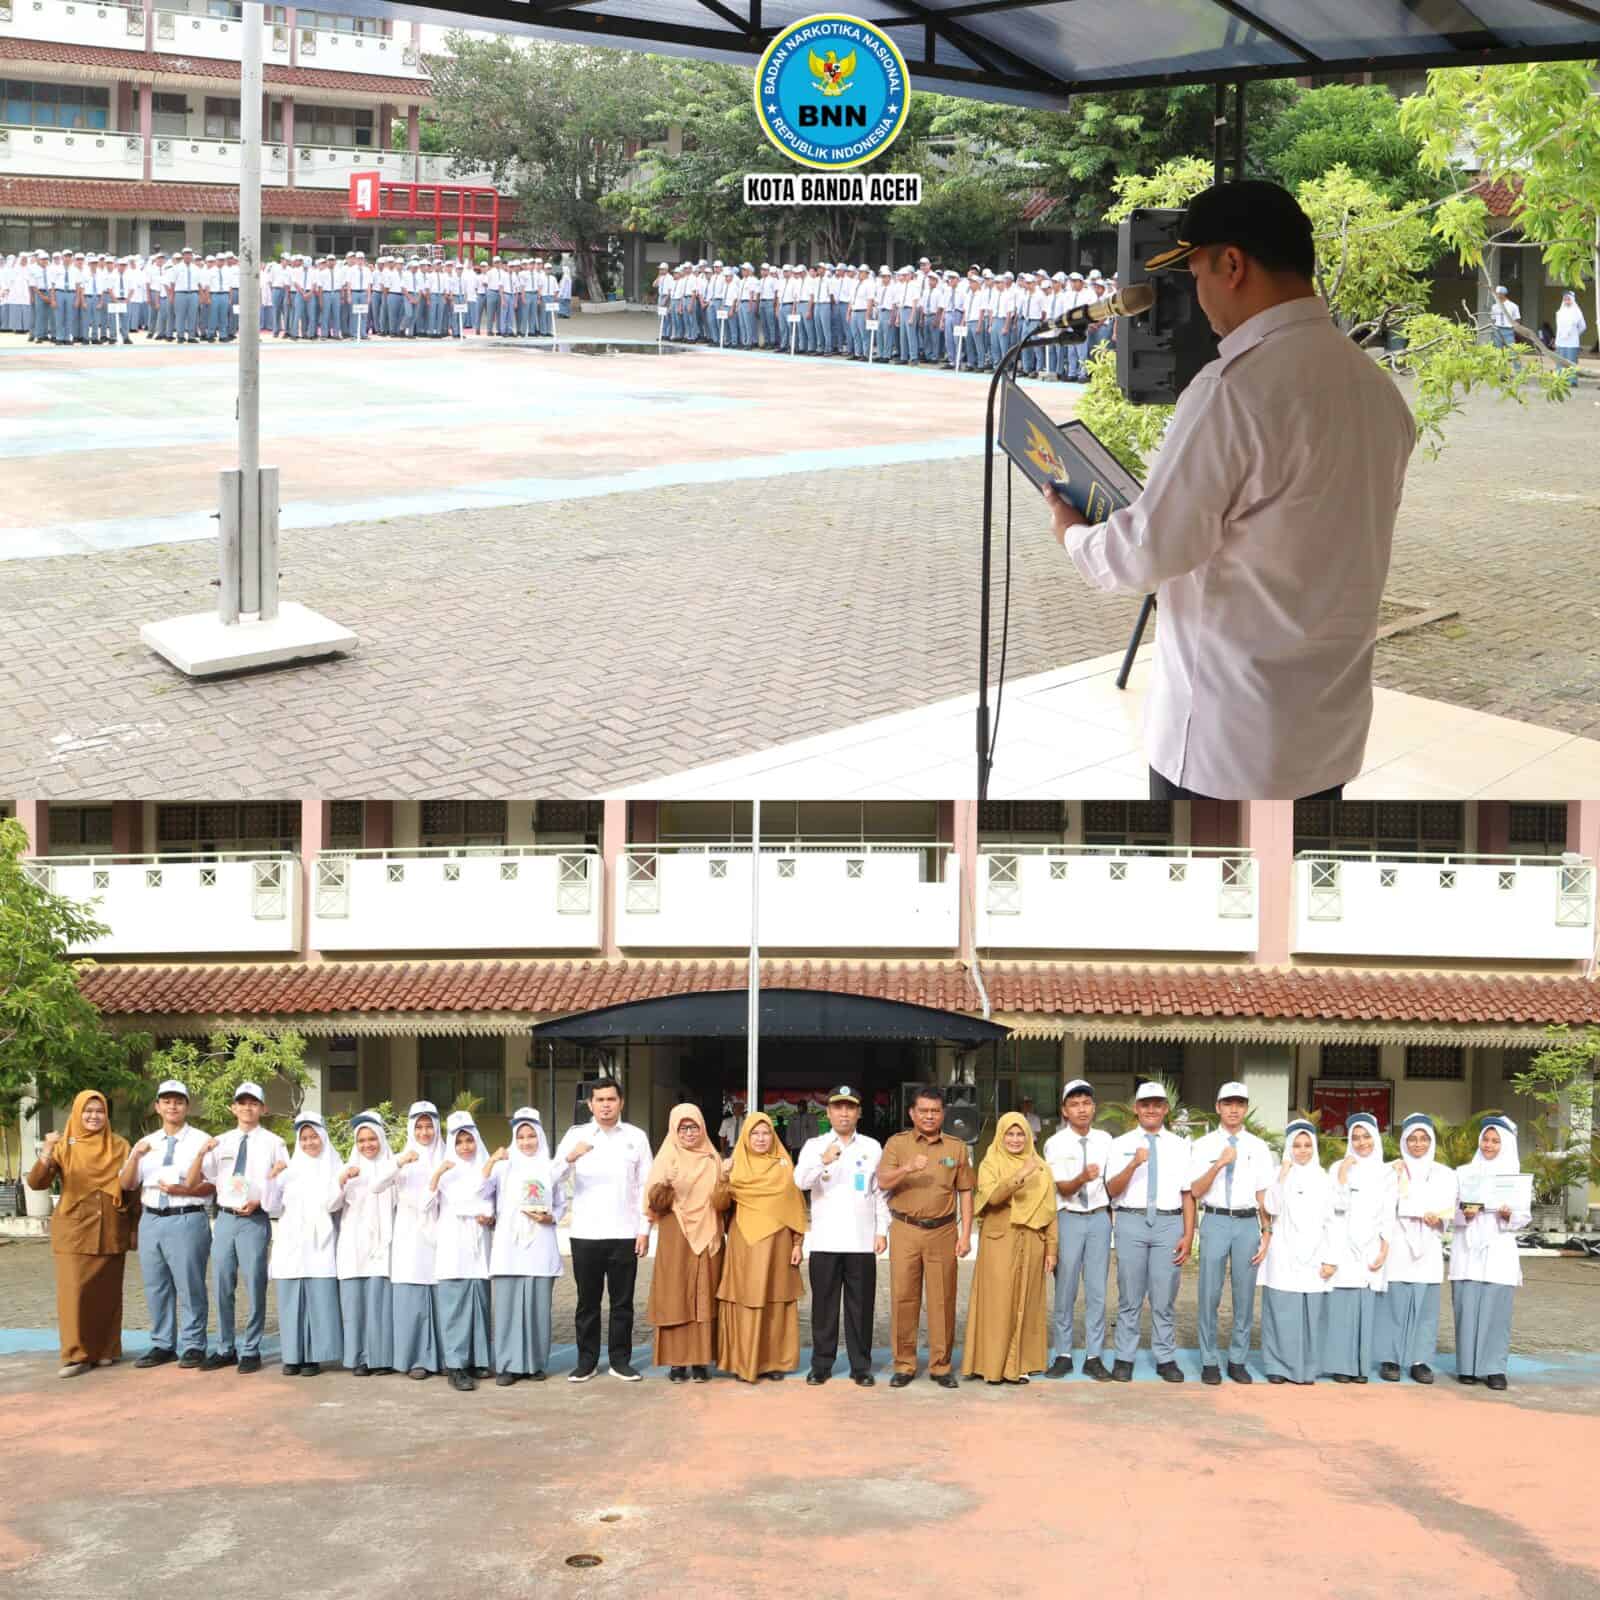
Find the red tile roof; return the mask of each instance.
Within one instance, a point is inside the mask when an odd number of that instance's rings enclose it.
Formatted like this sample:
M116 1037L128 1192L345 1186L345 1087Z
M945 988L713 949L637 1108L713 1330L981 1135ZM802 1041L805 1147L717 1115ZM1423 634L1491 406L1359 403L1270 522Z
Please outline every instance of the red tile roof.
M60 179L37 177L0 177L0 210L55 214L98 213L147 213L163 216L192 214L237 217L239 209L237 186L115 180ZM275 218L349 220L348 192L343 189L292 188L264 185L261 192L263 216Z
M8 59L62 65L105 67L147 78L193 77L238 82L242 71L237 61L165 52L110 48L25 39L0 39L0 62ZM426 77L404 78L301 66L289 67L267 62L263 70L267 84L369 93L397 104L432 98L432 84Z
M1061 197L1050 194L1047 190L1037 188L1030 191L1023 202L1021 217L1025 224L1035 224L1044 220L1063 202Z
M410 962L289 962L267 965L95 966L83 978L84 993L108 1016L302 1016L355 1012L564 1014L661 996L745 987L744 961L420 961ZM1041 963L984 965L985 980L996 1013L1163 1018L1265 1018L1328 1022L1399 1022L1520 1025L1600 1022L1600 982L1574 977L1402 973L1254 968L1116 968ZM763 987L853 993L969 1013L980 1011L979 998L964 964L781 959L762 963Z
M1476 183L1468 192L1482 198L1491 216L1505 218L1512 216L1521 198L1519 186L1501 181Z

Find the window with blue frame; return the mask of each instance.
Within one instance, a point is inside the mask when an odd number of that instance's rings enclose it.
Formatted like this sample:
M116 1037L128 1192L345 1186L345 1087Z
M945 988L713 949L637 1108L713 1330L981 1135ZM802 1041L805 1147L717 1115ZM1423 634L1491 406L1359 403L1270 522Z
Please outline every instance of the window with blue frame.
M64 85L0 79L0 120L9 125L106 130L109 126L109 89L77 85Z

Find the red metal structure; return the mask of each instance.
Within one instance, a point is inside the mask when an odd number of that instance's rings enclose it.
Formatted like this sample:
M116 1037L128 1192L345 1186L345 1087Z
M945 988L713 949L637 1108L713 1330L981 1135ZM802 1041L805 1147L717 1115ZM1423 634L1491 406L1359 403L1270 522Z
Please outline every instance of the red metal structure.
M496 188L452 183L417 183L390 181L376 171L353 173L350 178L349 203L351 215L358 220L402 224L433 231L434 243L453 248L462 260L478 247L487 248L491 256L499 252L501 221L501 198Z

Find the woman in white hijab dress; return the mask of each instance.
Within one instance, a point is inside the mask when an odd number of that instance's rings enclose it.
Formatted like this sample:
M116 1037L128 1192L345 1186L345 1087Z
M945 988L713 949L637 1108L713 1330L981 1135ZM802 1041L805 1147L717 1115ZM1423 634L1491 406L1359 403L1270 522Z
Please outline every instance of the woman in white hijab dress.
M343 1201L337 1248L338 1276L343 1323L343 1364L359 1377L392 1370L394 1338L391 1257L395 1210L394 1182L398 1170L380 1116L368 1110L351 1119L352 1150L340 1176Z
M392 1367L420 1381L443 1369L436 1298L435 1252L438 1229L439 1197L431 1179L446 1157L437 1108L431 1101L415 1101L408 1110L408 1138L396 1162L394 1229L391 1250L391 1271L393 1314Z
M1263 1364L1270 1384L1314 1384L1320 1368L1321 1338L1327 1298L1336 1269L1330 1232L1333 1213L1332 1182L1317 1160L1316 1129L1308 1120L1294 1119L1285 1128L1284 1160L1275 1179L1263 1193L1263 1205L1274 1222L1257 1282L1262 1292L1261 1333Z
M475 1379L488 1376L493 1363L490 1339L490 1230L494 1222L487 1173L488 1154L470 1112L453 1112L447 1121L446 1156L430 1181L438 1192L440 1210L435 1260L442 1359L452 1387L465 1392L476 1388Z
M295 1121L295 1151L286 1166L280 1163L270 1176L266 1205L275 1222L268 1274L276 1282L283 1372L286 1376L317 1376L323 1363L339 1364L342 1354L342 1322L337 1279L337 1213L343 1204L339 1163L321 1116L303 1112Z
M1393 1166L1397 1182L1397 1217L1387 1265L1388 1287L1384 1295L1377 1342L1381 1379L1398 1382L1403 1369L1418 1383L1431 1384L1435 1380L1431 1364L1436 1358L1441 1291L1444 1274L1443 1231L1455 1210L1457 1191L1455 1172L1436 1161L1436 1138L1431 1118L1415 1112L1403 1121L1400 1132L1401 1157Z
M1530 1212L1519 1204L1458 1204L1450 1262L1458 1381L1466 1385L1480 1382L1495 1392L1505 1391L1514 1293L1523 1281L1515 1236L1531 1222ZM1516 1123L1499 1114L1484 1119L1475 1158L1457 1176L1475 1181L1520 1173Z
M524 1106L512 1114L512 1145L494 1153L487 1170L497 1218L489 1257L493 1288L493 1349L497 1366L496 1385L509 1386L523 1378L545 1379L551 1349L551 1310L554 1282L563 1270L555 1225L567 1208L567 1186L559 1184L537 1109Z
M1337 1267L1328 1299L1323 1346L1323 1366L1336 1383L1367 1383L1374 1360L1377 1321L1387 1283L1386 1265L1395 1223L1395 1176L1384 1160L1378 1121L1368 1112L1358 1112L1347 1119L1347 1153L1329 1168L1334 1213L1330 1226L1331 1259Z

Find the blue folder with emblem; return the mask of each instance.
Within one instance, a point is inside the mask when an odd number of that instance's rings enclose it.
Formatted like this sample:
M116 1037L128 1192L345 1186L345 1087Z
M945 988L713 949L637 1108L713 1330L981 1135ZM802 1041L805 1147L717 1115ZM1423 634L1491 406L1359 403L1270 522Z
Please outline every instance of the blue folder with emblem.
M1001 448L1036 488L1049 484L1062 494L1090 524L1100 522L1138 497L1142 487L1081 420L1057 423L1014 382L1002 386L998 437Z

